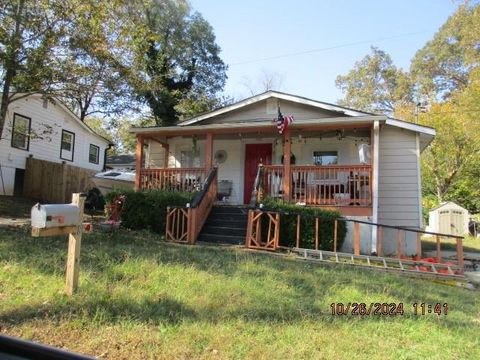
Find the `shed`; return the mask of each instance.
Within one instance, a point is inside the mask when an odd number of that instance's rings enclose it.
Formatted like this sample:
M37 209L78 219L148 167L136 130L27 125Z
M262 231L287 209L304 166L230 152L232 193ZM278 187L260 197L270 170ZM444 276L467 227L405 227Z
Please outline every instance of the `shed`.
M444 202L430 210L429 215L429 224L426 231L428 231L462 236L469 233L469 223L470 215L468 210L453 202Z

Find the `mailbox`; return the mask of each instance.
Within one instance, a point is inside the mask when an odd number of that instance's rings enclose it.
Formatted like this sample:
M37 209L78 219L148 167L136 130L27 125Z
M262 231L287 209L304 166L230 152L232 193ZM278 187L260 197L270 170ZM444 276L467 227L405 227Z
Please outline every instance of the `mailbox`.
M72 204L50 204L42 205L38 203L32 207L31 214L31 224L32 228L54 228L72 226L77 226L79 222L79 206Z

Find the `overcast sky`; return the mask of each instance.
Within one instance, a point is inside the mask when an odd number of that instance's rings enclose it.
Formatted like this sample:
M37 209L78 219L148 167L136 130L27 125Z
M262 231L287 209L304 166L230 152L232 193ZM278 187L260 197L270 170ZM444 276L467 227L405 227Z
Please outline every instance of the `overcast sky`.
M343 95L335 86L335 76L347 73L355 63L370 52L370 46L375 46L389 53L397 66L408 69L412 57L434 34L458 6L458 2L450 0L316 0L298 0L294 1L278 0L243 0L239 1L217 0L191 0L192 7L201 13L212 26L222 50L221 57L229 66L225 93L239 99L250 95L250 88L259 88L257 82L262 76L262 72L279 75L282 80L282 91L329 102L335 102Z

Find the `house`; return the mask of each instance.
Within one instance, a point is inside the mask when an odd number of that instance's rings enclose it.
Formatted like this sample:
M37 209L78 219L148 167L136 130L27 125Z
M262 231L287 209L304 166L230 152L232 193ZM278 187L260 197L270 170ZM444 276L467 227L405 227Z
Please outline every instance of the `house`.
M110 147L110 141L97 134L84 123L59 100L47 100L39 94L34 94L14 101L9 105L2 137L0 141L0 194L21 196L24 192L24 182L28 168L29 158L44 162L43 165L52 164L65 164L71 172L77 169L86 169L85 173L101 171L104 166L106 150ZM54 173L49 173L45 182L52 183L58 176ZM36 173L34 181L39 185L41 180ZM52 192L61 191L58 189L52 189ZM86 189L77 189L81 191Z
M180 190L194 190L196 183L202 183L211 168L217 164L219 184L225 185L228 204L249 204L259 165L263 167L264 190L267 195L300 204L338 210L345 216L388 225L422 228L420 155L435 136L435 129L395 119L275 91L269 91L168 127L138 127L131 130L137 137L136 189L162 188L175 182ZM362 252L368 253L376 247L376 232L361 227L362 238L370 238L362 243ZM284 115L293 115L294 120L281 135L273 119L277 118L278 106ZM415 253L415 241L404 240L404 254ZM394 244L384 243L384 252L394 252ZM351 239L347 238L343 247L352 246ZM388 232L393 229L384 229L384 237L388 237Z
M454 202L448 201L449 202L444 202L433 208L429 212L429 222L426 230L430 232L463 236L469 233L469 229L470 215L467 209L464 208Z
M135 168L135 155L127 154L123 154L119 155L111 155L107 156L106 161L106 166L104 166L108 169L119 169L134 170Z

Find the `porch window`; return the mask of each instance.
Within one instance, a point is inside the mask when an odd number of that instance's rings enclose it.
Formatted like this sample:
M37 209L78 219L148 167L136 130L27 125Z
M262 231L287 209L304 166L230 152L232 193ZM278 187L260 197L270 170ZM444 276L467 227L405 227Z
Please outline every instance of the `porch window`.
M200 158L199 154L194 154L193 151L181 151L180 161L181 167L182 168L189 168L200 167Z
M60 158L64 160L73 161L74 152L75 134L72 132L66 130L62 130Z
M324 165L322 166L329 165L336 165L338 162L338 152L336 151L314 151L313 154L313 164L319 166Z
M13 120L12 136L11 145L12 147L24 150L29 150L29 135L31 124L31 119L29 118L15 113Z

